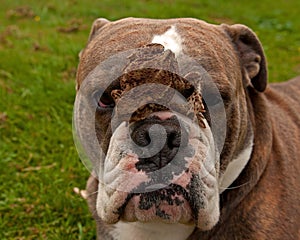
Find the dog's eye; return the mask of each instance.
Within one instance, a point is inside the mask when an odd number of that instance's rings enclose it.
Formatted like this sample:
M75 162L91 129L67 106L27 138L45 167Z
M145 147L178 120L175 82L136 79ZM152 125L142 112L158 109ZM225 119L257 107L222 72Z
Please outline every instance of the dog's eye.
M105 92L101 94L96 94L98 95L97 102L98 108L103 109L109 109L114 108L115 104L115 103L110 95L106 92Z
M181 93L187 100L188 98L189 97L193 94L194 90L195 90L193 86L189 87L191 88L185 89L182 91L181 92Z

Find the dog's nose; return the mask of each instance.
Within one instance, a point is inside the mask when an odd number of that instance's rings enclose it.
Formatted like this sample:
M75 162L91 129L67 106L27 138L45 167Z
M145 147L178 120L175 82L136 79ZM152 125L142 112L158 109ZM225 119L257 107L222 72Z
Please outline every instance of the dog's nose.
M156 123L152 124L153 123L145 123L133 131L132 136L133 141L139 146L144 147L148 146L148 145L154 141L162 143L163 142L165 142L167 147L171 150L172 149L180 146L180 138L181 134L179 130L178 132L177 126L170 125L161 123L160 124ZM158 145L157 148L159 147Z
M186 130L181 128L180 124L175 116L168 119L162 120L159 118L152 117L141 122L136 124L137 125L133 128L131 136L133 141L139 146L144 148L147 153L147 148L152 151L148 151L153 154L149 156L140 156L136 166L137 170L142 170L146 172L152 172L162 168L172 161L178 152L178 148L186 146L188 141L187 136L188 135Z

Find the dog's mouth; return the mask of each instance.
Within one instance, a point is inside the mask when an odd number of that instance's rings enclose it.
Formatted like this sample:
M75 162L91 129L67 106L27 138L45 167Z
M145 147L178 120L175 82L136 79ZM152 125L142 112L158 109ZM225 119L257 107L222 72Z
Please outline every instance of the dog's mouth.
M120 208L116 209L121 219L127 221L140 221L144 222L161 221L169 223L191 223L193 219L190 201L188 192L182 187L176 184L172 184L158 190L148 192L144 193L134 193L128 194L124 204ZM148 186L147 189L153 188L155 189L159 186Z

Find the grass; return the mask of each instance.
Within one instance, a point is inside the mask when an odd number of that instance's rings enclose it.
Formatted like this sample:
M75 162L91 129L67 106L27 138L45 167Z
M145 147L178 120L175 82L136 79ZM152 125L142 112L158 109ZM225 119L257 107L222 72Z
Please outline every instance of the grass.
M72 111L75 94L75 74L78 61L78 53L85 45L92 21L98 17L105 17L112 20L128 16L159 18L182 17L196 17L215 23L243 23L254 29L258 34L264 46L269 62L270 81L283 81L300 73L300 20L299 16L300 0L283 1L257 0L246 2L234 0L220 1L207 0L199 1L185 0L175 1L112 1L104 0L100 1L56 0L49 1L21 0L6 1L2 0L0 14L0 183L0 239L95 239L95 226L88 211L85 201L73 193L73 187L84 188L86 180L89 174L78 158L73 142L71 129Z

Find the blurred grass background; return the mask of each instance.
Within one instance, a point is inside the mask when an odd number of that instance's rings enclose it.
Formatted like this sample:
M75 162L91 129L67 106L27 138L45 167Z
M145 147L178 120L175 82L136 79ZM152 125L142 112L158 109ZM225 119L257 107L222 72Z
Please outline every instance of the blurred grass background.
M85 45L91 24L96 17L104 17L113 20L128 16L159 18L186 17L195 17L214 23L243 23L252 28L259 36L263 44L268 59L270 81L282 81L300 74L300 21L299 14L300 0L258 0L248 1L228 0L224 1L206 0L199 1L185 0L176 1L166 0L121 1L63 0L38 1L34 0L0 0L1 7L0 12L0 164L0 239L95 239L95 226L88 211L85 201L73 193L73 187L84 188L86 180L89 174L78 158L73 142L71 125L73 103L75 95L75 76L79 52Z

